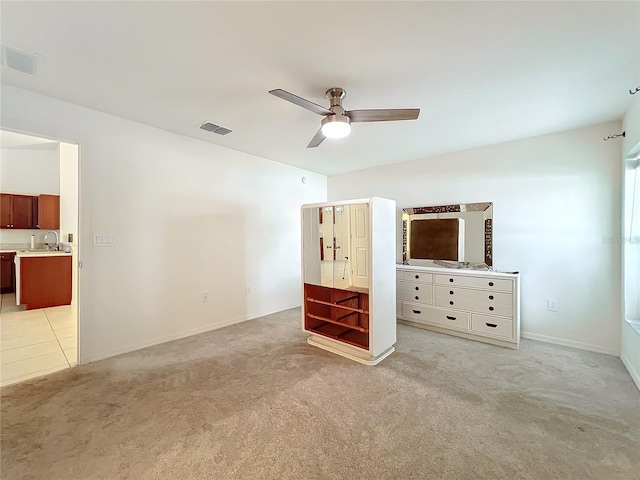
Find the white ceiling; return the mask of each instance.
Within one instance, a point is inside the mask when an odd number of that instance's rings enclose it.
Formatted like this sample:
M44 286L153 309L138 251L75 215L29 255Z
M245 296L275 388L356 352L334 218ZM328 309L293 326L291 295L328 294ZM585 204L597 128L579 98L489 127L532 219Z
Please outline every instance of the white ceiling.
M44 56L36 77L2 67L2 82L251 154L329 175L559 131L622 118L632 99L628 91L640 84L640 2L329 2L1 2L1 43ZM351 136L340 140L327 140L316 149L305 149L320 125L321 117L266 93L278 87L328 107L324 92L334 86L346 89L345 109L386 108L422 108L418 121L354 124ZM197 129L205 119L234 131L223 137Z

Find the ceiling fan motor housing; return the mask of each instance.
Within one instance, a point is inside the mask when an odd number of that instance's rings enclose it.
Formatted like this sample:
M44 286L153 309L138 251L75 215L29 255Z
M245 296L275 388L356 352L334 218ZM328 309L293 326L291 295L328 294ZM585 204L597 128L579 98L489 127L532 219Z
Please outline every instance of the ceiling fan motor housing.
M324 117L321 123L323 126L329 123L333 123L338 122L350 125L351 120L342 106L341 102L346 95L346 91L338 87L334 87L326 91L326 96L330 101L330 110L335 114Z
M334 111L335 115L326 115L321 122L322 127L328 123L339 123L350 124L351 120L348 116L344 114L344 110L340 108L341 111Z
M326 137L333 138L341 138L347 136L351 130L350 124L351 120L345 111L341 104L342 99L345 97L346 93L343 89L337 87L327 90L326 96L330 101L330 110L335 114L325 116L321 122L321 131Z
M337 106L341 106L342 99L346 96L346 91L338 87L334 87L326 91L326 96L330 101L331 107Z

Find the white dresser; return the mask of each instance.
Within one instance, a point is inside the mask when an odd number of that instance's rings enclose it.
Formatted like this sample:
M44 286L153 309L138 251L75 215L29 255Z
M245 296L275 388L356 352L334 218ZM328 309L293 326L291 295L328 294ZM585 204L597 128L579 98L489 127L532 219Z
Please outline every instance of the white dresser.
M518 348L520 336L520 309L519 274L482 271L397 265L397 318L402 323L507 347Z

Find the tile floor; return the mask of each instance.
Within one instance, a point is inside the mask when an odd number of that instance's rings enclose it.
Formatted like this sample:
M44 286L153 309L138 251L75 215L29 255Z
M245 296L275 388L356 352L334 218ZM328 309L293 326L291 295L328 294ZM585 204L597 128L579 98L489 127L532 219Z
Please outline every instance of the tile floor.
M0 387L77 365L77 311L75 306L63 306L25 311L23 307L15 305L15 294L1 294L0 299Z
M351 285L351 273L349 269L348 261L340 260L330 261L332 260L325 260L321 262L321 285L331 286L348 289Z

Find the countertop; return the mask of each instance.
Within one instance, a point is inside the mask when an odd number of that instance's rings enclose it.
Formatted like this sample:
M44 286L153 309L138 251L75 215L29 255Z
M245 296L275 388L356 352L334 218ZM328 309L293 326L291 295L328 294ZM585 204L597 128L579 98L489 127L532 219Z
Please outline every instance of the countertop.
M43 249L29 249L7 248L0 248L0 253L15 253L17 257L31 257L38 256L36 257L55 256L70 256L73 254L70 252L56 251L51 251Z
M36 248L30 248L30 244L22 244L16 243L14 244L0 244L0 253L16 253L16 257L35 256L69 256L73 253L60 251L51 251L46 248L44 244L36 244Z
M33 250L26 251L16 251L16 258L29 257L40 257L63 256L70 256L73 254L69 252L56 251L52 251L40 250L41 251Z

